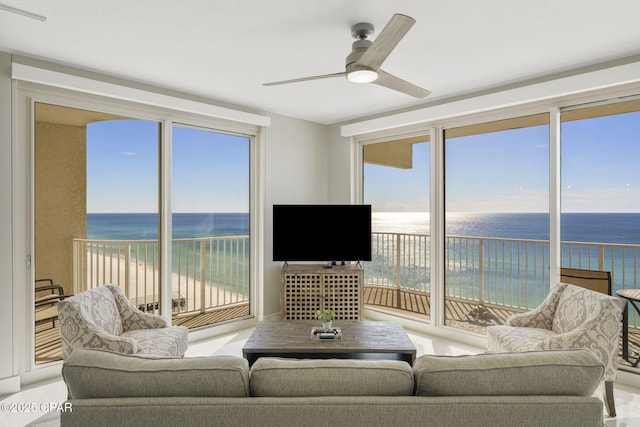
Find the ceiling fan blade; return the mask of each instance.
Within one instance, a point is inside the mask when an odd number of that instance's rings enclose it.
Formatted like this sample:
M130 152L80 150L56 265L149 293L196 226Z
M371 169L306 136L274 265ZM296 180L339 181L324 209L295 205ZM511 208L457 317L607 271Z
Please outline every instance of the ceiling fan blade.
M417 98L423 98L431 94L431 91L425 89L378 69L378 78L374 81L372 83L394 90L398 91Z
M394 14L390 20L373 42L372 44L356 62L359 65L370 68L374 70L378 70L382 64L397 45L416 22L412 17L400 14Z
M45 22L48 19L44 16L25 10L3 4L0 4L0 9L8 12L20 15L33 19Z
M262 84L265 86L270 86L286 84L299 82L313 80L329 78L338 77L343 77L347 74L344 72L335 73L315 76L294 79L274 82L266 83Z

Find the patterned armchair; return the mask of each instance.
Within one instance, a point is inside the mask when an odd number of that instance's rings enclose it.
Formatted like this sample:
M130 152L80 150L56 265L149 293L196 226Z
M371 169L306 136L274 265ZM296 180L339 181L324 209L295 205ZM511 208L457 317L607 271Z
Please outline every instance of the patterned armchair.
M141 312L125 296L118 285L109 284L80 293L57 303L63 354L65 360L75 348L100 348L127 354L139 353L182 357L187 349L188 329L182 326L170 326L164 318L158 315Z
M586 348L595 353L604 364L605 370L602 378L605 382L604 395L605 404L610 415L615 417L615 406L613 396L613 383L617 377L618 344L624 301L614 297L565 283L559 283L551 291L538 308L528 312L514 315L507 319L505 325L487 327L488 349L510 352L551 349L563 349Z

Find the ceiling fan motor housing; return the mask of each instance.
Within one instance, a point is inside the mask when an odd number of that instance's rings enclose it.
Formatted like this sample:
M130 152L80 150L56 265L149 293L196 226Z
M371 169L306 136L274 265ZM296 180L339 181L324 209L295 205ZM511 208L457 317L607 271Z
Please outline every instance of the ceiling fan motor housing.
M360 59L360 58L372 44L371 40L361 39L353 42L352 49L351 53L347 56L345 60L345 64L347 68L347 72L349 72L349 65L353 64ZM370 69L372 68L366 67L363 69Z

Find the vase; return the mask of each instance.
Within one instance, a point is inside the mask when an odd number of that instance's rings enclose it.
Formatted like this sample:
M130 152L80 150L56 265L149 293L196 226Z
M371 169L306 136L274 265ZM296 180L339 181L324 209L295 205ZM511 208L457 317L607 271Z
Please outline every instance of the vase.
M324 331L332 331L332 321L327 321L329 322L324 322L322 323L322 327Z

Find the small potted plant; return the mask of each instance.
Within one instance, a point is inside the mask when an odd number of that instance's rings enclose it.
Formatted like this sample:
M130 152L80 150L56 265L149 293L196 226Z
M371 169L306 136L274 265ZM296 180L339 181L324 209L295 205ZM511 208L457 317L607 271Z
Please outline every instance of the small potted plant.
M335 312L329 308L324 310L317 310L316 315L317 319L322 321L322 327L324 331L332 331L332 321L335 317Z

